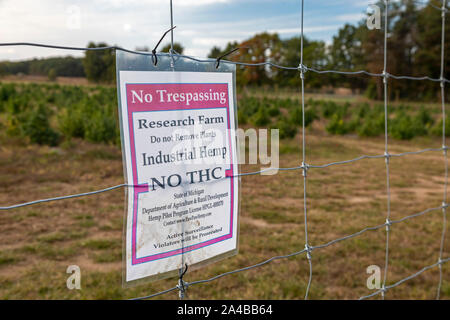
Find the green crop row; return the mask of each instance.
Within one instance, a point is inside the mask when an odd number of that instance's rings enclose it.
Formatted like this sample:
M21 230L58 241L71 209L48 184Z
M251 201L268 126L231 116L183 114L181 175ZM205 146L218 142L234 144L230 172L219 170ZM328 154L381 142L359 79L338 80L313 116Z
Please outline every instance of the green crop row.
M53 146L57 145L65 139L69 140L74 137L82 138L92 142L112 143L116 144L120 143L120 138L117 120L117 111L116 92L114 88L102 87L61 86L57 84L19 84L8 83L0 85L0 122L8 135L19 136L29 139L31 143L45 144Z
M328 133L337 135L354 134L363 137L384 136L385 128L385 120L384 105L364 103L340 103L329 100L318 100L308 99L305 103L305 127L309 126L315 121L325 122L325 129ZM290 99L277 99L246 97L242 97L239 101L238 119L240 124L248 124L258 127L263 126L280 129L280 138L291 138L296 135L303 122L303 116L300 101ZM389 107L388 130L389 135L395 139L408 140L417 136L434 135L441 135L443 122L440 116L440 110L432 110L423 106L418 109L407 105L398 105ZM447 116L446 131L450 136L450 118Z
M120 144L120 138L118 122L116 89L112 87L98 86L67 86L55 84L36 84L0 83L0 131L8 135L21 137L33 143L55 146L63 141L78 138L97 143ZM383 135L385 128L384 106L379 104L359 103L340 103L328 100L308 99L305 103L304 118L305 128L316 122L322 123L328 133L337 135L356 134L362 137ZM281 138L293 138L299 131L303 122L303 113L298 99L257 98L253 96L241 96L238 101L238 121L241 126L248 126L279 129ZM439 110L432 112L432 108L426 107L415 108L408 105L390 106L388 127L390 136L396 139L411 139L417 136L442 134L442 121ZM446 132L450 135L450 117L446 122Z

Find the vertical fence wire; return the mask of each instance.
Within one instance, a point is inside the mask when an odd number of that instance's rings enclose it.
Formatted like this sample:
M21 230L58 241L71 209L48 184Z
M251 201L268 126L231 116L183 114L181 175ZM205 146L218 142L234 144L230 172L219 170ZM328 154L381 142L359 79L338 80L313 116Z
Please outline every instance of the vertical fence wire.
M300 38L301 42L300 53L300 66L299 66L301 82L301 96L302 118L302 162L303 184L303 193L304 215L305 240L305 244L306 256L308 261L309 267L309 276L304 299L307 300L308 298L310 288L312 279L312 271L311 250L309 244L308 238L307 199L307 173L308 167L306 163L306 148L305 125L305 88L304 83L305 77L304 73L305 69L303 63L304 32L304 0L302 0L301 5L301 34Z
M170 19L171 29L170 34L171 32L170 43L170 48L169 52L171 60L170 63L171 68L174 72L174 64L175 66L173 54L174 54L174 36L173 13L173 5L172 0L170 0Z
M443 277L442 266L441 260L442 261L445 242L445 237L447 225L446 210L447 197L448 177L448 162L446 142L446 121L445 98L444 64L445 62L445 37L446 15L446 0L442 0L442 10L441 14L442 20L441 45L441 59L440 80L442 111L442 144L444 159L445 168L444 177L444 183L443 206L442 210L443 220L442 232L440 244L439 256L438 260L439 266L439 279L436 298L438 300L440 299L440 295Z
M170 0L170 15L171 31L171 40L170 45L171 53L173 53L174 37L173 32L173 5L172 0Z
M386 175L387 203L386 233L385 265L384 269L384 273L382 289L382 298L384 301L385 295L385 289L387 278L389 262L389 240L391 224L390 222L391 210L390 205L391 205L390 182L390 174L389 167L390 159L388 145L388 84L387 61L387 48L388 24L389 0L385 0L385 18L384 25L385 23L384 34L384 50L383 75L384 97L384 105L385 127L385 153Z
M180 300L184 299L186 295L186 291L187 283L183 281L183 276L185 272L184 265L185 267L185 255L183 254L184 250L184 222L181 225L181 234L183 235L181 240L182 244L181 265L178 271L179 277L177 285L179 298ZM174 1L170 0L169 4L170 6L170 47L169 51L170 59L170 64L172 71L175 71L173 53L174 55L174 40L173 9L173 2Z

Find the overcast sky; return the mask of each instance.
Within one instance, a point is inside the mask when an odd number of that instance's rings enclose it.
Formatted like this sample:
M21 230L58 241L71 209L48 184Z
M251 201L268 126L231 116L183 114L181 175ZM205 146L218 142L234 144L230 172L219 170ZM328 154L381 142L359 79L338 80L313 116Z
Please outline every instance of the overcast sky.
M169 0L0 0L0 42L34 42L68 46L78 46L85 47L89 41L101 41L131 49L144 46L153 47L165 30L170 29L170 11ZM201 57L205 57L214 45L222 47L229 41L246 39L259 32L277 32L283 39L300 33L301 0L173 0L175 32L173 37L185 47L185 54ZM330 42L332 37L342 25L359 21L367 10L367 6L376 0L305 0L305 36ZM0 47L0 60L21 60L36 57L70 55L81 56L84 52L80 52L30 47Z

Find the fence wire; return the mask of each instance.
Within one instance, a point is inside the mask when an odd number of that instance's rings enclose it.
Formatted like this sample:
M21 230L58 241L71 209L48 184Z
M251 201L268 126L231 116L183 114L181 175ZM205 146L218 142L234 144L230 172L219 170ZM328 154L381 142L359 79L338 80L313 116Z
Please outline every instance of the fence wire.
M450 262L450 258L443 258L446 233L447 219L446 215L448 205L447 201L448 179L448 148L446 144L446 135L445 84L450 82L450 80L444 78L445 46L445 36L446 14L450 12L447 6L447 0L442 0L442 6L413 0L417 4L428 5L442 12L441 57L440 78L435 78L428 76L395 75L388 73L387 66L388 10L390 0L384 0L385 6L385 20L383 58L384 64L382 73L375 73L364 70L355 71L319 70L303 65L304 19L304 0L301 0L301 35L300 62L299 66L284 66L268 61L257 63L250 63L238 61L226 61L233 64L248 67L268 66L280 69L298 71L301 79L302 140L302 162L300 166L279 168L267 168L262 170L237 174L230 177L257 175L274 170L281 171L302 170L304 192L303 196L304 210L305 244L304 249L285 255L275 256L253 265L222 273L211 278L184 283L183 289L179 285L150 295L136 298L131 300L151 299L177 290L184 292L190 286L212 282L226 276L261 267L275 260L291 258L305 253L309 266L309 275L304 299L308 299L309 292L312 280L312 252L358 236L369 231L374 231L385 228L386 232L385 263L382 287L373 293L359 298L361 301L381 294L383 300L387 291L408 281L435 267L439 267L439 280L437 290L436 299L440 298L443 276L442 264ZM330 73L353 76L360 75L383 78L384 87L385 147L385 153L381 155L363 155L356 158L319 165L307 164L306 158L305 109L305 74L308 71L320 74ZM386 170L387 215L384 223L373 227L367 227L355 233L335 239L323 244L313 246L308 242L307 195L307 173L309 169L323 169L331 166L349 164L366 159L380 159L385 158ZM388 78L400 80L429 81L440 83L443 126L442 133L442 148L431 148L395 154L389 154L388 125ZM443 200L440 206L427 209L423 211L406 216L398 220L390 220L391 211L390 209L391 201L389 161L391 157L399 157L443 151L445 166ZM426 214L441 209L443 218L438 261L391 285L386 285L389 265L389 239L391 226ZM121 50L126 52L151 56L153 53L126 49L118 46L110 46L91 48L53 45L28 42L12 42L8 43L0 43L0 47L7 46L31 46L55 49L85 51L114 50ZM10 210L37 204L94 195L122 188L136 186L127 184L121 184L93 191L32 201L13 205L0 207L0 210ZM171 49L169 53L156 53L161 56L169 55L173 58L181 57L202 63L216 63L216 59L201 59L176 53L173 49L173 25L172 2L170 0L171 20Z
M443 80L440 85L441 89L441 97L443 124L442 137L442 141L444 160L445 165L444 180L443 205L447 203L448 175L448 161L446 143L446 125L445 94L445 83ZM443 79L445 70L444 71L445 59L445 37L446 15L448 11L446 8L446 0L442 0L442 10L441 43L441 59L440 78ZM439 254L439 261L442 261L446 231L447 220L446 215L447 211L445 205L442 210L443 218L443 227L441 236L441 240ZM439 281L437 290L436 299L440 299L440 295L443 277L442 267L442 263L439 263Z
M400 80L407 80L420 81L427 80L433 82L443 82L450 83L450 80L445 78L435 78L428 76L417 76L403 75L399 76L392 74L375 73L364 70L353 71L331 70L321 70L301 64L298 66L285 66L269 61L267 61L256 63L228 60L222 59L228 63L246 67L259 67L268 66L285 70L298 71L303 69L304 73L308 71L320 74L329 74L327 73L346 75L365 75L373 77L388 77ZM29 42L9 42L5 43L0 43L0 47L17 46L26 46L48 48L64 50L89 51L112 50L119 50L131 53L149 56L153 56L153 53L144 51L138 51L124 48L117 46L108 46L91 48L87 47L78 47L53 45ZM183 58L202 63L209 63L214 64L218 61L212 58L202 59L177 53L174 50L172 54L168 53L158 52L157 56L172 56L174 59L179 58Z

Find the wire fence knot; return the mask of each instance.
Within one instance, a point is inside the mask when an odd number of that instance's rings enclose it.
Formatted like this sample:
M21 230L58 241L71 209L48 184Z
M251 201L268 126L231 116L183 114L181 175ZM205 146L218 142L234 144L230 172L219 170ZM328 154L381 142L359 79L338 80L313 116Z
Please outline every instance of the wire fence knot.
M390 231L390 226L391 228L392 222L388 219L387 218L385 223L386 227L386 231Z
M300 63L297 69L299 70L300 74L300 78L303 79L304 79L304 74L308 71L308 67L305 65L301 63Z
M312 247L307 244L305 244L305 248L308 261L309 260L313 259L312 258L312 254L311 256L312 251Z
M389 164L390 159L392 156L387 152L385 152L384 155L386 163Z
M188 288L189 284L189 283L181 279L179 279L177 286L176 286L179 291L179 295L180 299L184 299L186 295L186 289Z
M380 288L381 295L384 301L385 294L387 291L387 287L386 289L385 285L382 285L381 290Z
M386 83L388 78L391 76L386 70L384 70L382 71L383 83Z
M309 170L310 166L311 165L306 164L308 163L302 162L301 169L302 169L302 173L304 177L307 177L307 171Z
M237 47L227 52L216 58L215 64L215 68L218 69L220 65L220 61L225 57L241 49L248 49L248 47Z
M184 299L186 290L189 284L189 283L183 280L183 277L186 273L188 269L188 266L186 262L184 269L180 269L179 281L178 282L177 287L179 291L179 295L180 299Z
M166 31L165 32L155 46L152 50L151 52L152 54L152 61L154 66L157 66L158 58L156 52L157 49L160 44L166 35L175 28L177 27L175 26L172 27Z

